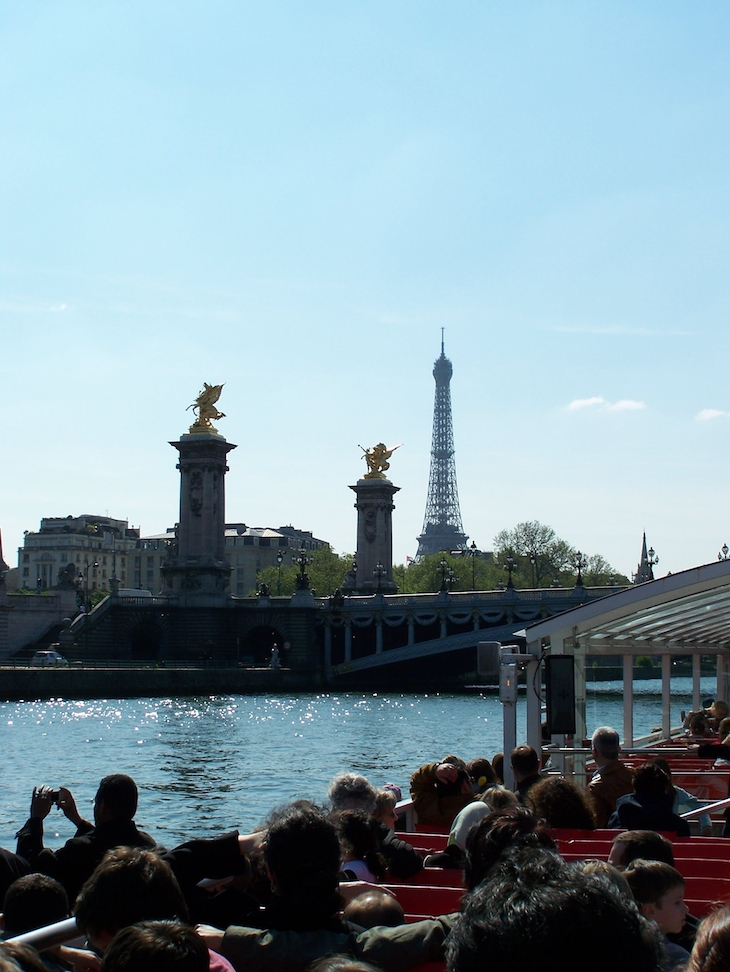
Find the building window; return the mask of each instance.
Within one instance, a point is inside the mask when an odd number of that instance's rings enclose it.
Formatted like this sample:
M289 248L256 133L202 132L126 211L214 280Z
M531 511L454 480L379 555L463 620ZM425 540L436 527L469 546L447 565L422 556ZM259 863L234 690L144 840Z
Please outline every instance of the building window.
M25 553L23 557L23 562L25 563L29 563L30 557L29 559L29 554Z
M24 577L28 577L29 575L29 567L24 567L23 570L23 575Z

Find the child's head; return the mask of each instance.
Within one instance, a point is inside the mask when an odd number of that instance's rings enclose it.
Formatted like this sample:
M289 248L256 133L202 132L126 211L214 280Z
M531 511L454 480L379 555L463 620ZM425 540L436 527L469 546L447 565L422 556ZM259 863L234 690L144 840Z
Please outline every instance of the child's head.
M647 918L654 921L664 934L679 934L682 930L688 909L684 901L685 882L680 872L668 864L658 861L650 861L638 859L629 864L624 873L640 911Z

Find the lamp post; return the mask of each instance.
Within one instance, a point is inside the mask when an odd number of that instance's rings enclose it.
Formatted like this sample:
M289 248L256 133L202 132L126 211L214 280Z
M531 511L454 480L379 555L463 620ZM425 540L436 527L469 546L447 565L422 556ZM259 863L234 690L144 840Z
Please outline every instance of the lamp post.
M281 592L281 568L284 558L284 557L280 549L276 554L277 568L277 596L280 596Z
M471 545L467 548L463 548L460 552L461 556L469 556L471 559L471 579L472 581L471 588L473 592L475 589L475 559L481 555L481 551L477 547L475 541L472 541Z
M99 562L95 560L92 562L87 561L85 565L85 593L86 597L85 600L87 613L91 611L89 580L89 573L92 568L95 569L99 567Z
M449 567L448 571L447 582L449 590L453 589L453 585L458 582L458 577L454 572L453 568Z
M502 568L508 571L508 581L506 587L508 589L514 589L514 586L512 578L513 571L517 568L513 556L508 556L505 563Z
M357 593L357 580L358 564L354 558L350 570L352 576L353 588L353 593Z
M532 554L529 559L530 559L532 578L532 583L533 591L536 587L536 558L534 554Z
M724 543L721 549L718 553L718 561L725 561L729 559L730 549L727 543Z
M306 572L306 565L311 562L311 558L307 557L305 544L302 542L298 557L294 558L294 562L299 565L299 574L296 579L296 585L298 590L309 590L309 578Z
M659 558L655 554L653 547L650 547L648 553L648 557L647 561L649 569L650 578L653 579L653 566L659 563Z
M381 594L381 586L382 578L387 572L380 559L373 570L373 576L377 578L377 594Z
M586 562L580 549L576 554L574 566L577 572L576 587L583 587L582 569L586 566Z
M439 564L437 569L441 576L441 582L439 590L441 593L446 592L447 588L446 580L448 573L449 568L447 562L443 558Z

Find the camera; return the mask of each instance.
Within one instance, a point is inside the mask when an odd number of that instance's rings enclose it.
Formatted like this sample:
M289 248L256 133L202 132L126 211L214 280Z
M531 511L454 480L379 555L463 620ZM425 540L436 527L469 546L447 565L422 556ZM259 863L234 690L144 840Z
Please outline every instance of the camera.
M50 790L47 795L52 804L58 805L60 797L60 790Z

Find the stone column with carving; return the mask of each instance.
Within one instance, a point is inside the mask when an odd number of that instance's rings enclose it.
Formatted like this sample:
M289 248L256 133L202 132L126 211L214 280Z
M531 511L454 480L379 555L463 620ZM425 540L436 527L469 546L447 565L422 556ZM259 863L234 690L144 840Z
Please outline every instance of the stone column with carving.
M387 480L362 479L354 486L349 486L357 495L355 506L358 512L356 563L358 567L353 590L360 594L389 593L397 593L397 586L392 576L392 512L395 508L393 497L400 489ZM382 566L383 574L377 577L378 564Z
M212 406L217 399L210 403L210 390L217 389L219 396L222 386L206 386L195 404L199 417L187 434L170 443L179 452L180 488L180 512L175 541L163 573L172 592L188 603L211 603L224 600L229 583L231 568L226 558L225 543L225 475L228 470L226 459L228 453L236 447L217 432L209 419L225 417Z

